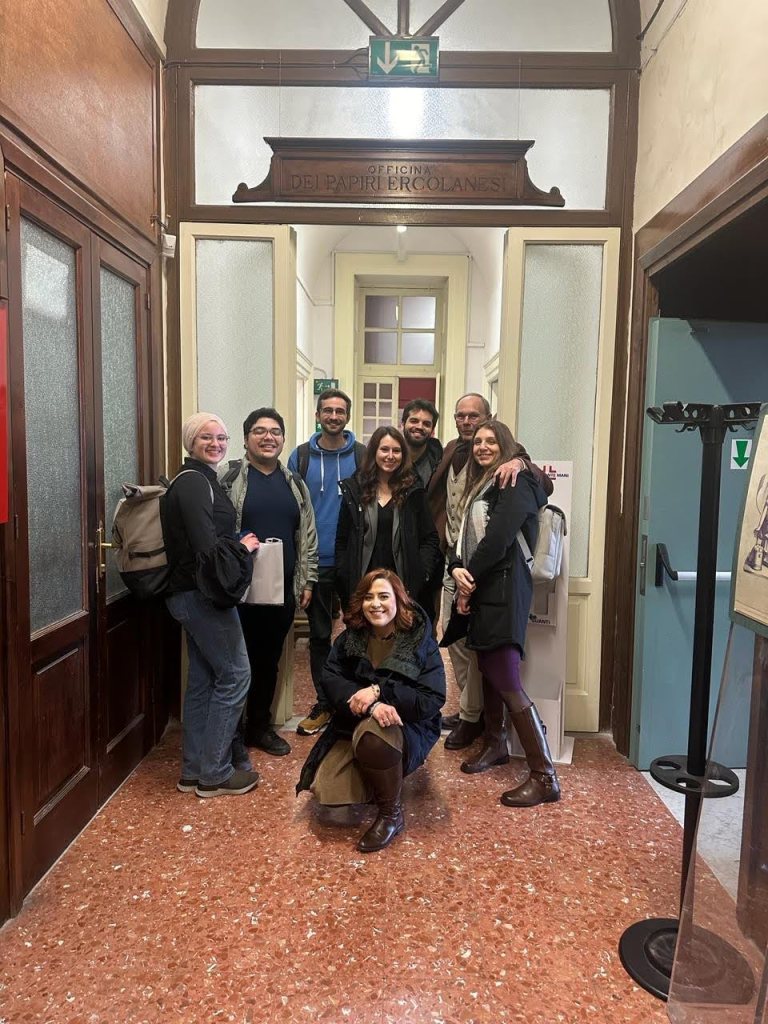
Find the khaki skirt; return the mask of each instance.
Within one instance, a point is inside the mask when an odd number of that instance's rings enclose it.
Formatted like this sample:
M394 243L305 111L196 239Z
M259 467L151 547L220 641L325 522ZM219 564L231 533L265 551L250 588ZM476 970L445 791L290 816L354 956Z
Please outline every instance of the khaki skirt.
M362 720L354 730L351 740L338 740L323 759L319 766L310 790L319 802L324 805L335 806L368 803L372 798L372 793L359 768L355 756L357 745L364 734L370 731L402 754L404 742L404 735L401 726L381 727L374 718L369 717Z

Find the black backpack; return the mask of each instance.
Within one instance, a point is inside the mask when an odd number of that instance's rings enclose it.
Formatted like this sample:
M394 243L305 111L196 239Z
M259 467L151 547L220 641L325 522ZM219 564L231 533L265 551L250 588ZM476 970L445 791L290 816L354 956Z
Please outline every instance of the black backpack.
M306 481L310 456L310 442L305 442L297 447L297 466L299 475ZM363 462L367 450L365 445L359 442L355 442L354 453L356 470L359 470Z

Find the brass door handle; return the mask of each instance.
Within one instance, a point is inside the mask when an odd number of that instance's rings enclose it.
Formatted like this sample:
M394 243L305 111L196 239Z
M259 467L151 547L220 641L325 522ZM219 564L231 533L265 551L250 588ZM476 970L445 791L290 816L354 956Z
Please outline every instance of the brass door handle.
M112 549L114 545L104 540L104 523L100 521L97 530L97 544L98 572L99 578L104 578L106 574L106 558L104 552L108 549Z

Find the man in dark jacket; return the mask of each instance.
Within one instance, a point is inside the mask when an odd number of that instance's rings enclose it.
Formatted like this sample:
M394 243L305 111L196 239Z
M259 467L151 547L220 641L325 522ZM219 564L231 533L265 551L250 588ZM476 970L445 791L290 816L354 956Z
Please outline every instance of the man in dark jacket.
M458 437L446 445L441 461L432 474L428 488L428 500L443 549L449 551L456 545L461 523L461 502L473 435L479 424L492 416L490 405L483 395L468 393L458 400L454 413ZM484 705L482 679L474 652L467 649L463 641L458 641L448 648L460 696L460 709L458 715L445 718L443 724L451 729L445 743L447 749L464 749L483 733L482 717ZM518 473L530 467L548 495L552 493L553 485L543 472L532 466L524 446L520 445L514 458L501 466L497 474L501 486L514 486ZM442 610L443 624L447 625L455 593L455 583L446 573L443 587ZM503 705L491 709L491 714L502 718L498 728L503 728ZM486 719L486 733L490 725Z
M408 403L404 408L401 421L401 429L410 453L414 469L425 488L427 488L433 473L441 461L443 454L442 444L433 435L439 418L439 414L434 404L427 399L417 398Z

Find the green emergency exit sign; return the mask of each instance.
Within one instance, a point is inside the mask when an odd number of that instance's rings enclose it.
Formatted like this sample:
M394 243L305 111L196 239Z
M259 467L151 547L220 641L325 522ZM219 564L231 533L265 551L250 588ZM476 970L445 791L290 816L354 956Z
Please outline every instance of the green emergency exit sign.
M414 37L392 38L370 37L369 44L369 77L436 79L438 75L439 54L438 37Z

